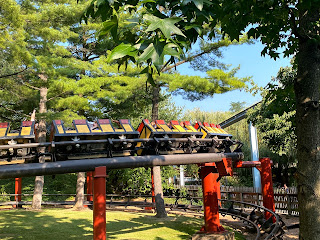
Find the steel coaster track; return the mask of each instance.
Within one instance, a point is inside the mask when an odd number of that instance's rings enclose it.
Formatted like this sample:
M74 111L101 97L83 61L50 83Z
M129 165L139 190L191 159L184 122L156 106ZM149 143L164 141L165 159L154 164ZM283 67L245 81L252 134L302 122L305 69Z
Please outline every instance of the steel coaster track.
M264 238L265 240L272 239L282 239L282 235L284 234L284 230L281 228L285 225L280 216L271 210L266 208L265 207L250 203L231 200L221 199L218 201L225 202L230 202L231 206L227 209L222 208L218 210L222 214L232 215L245 221L249 222L248 220L254 223L253 225L259 230L256 239L259 239L260 232L262 231L269 234ZM249 214L245 212L243 208L237 209L233 208L234 204L238 204L246 206L253 208L252 212ZM264 219L264 213L270 212L272 216L268 219ZM259 212L261 214L255 214Z

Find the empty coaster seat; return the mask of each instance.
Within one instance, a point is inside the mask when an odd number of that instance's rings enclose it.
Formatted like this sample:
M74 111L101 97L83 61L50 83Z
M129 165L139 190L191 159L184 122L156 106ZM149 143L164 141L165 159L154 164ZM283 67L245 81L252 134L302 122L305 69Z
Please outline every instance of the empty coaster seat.
M1 158L0 164L33 162L36 161L36 148L25 147L17 148L13 147L9 148L9 146L13 146L19 144L26 144L35 142L35 125L34 121L23 121L19 129L17 130L10 130L10 123L6 122L4 123L0 123L0 145L5 145L3 146L9 145L8 148L0 149L0 160Z
M138 138L139 133L133 129L129 120L127 119L116 120L104 119L98 119L97 121L89 123L86 119L73 120L72 127L66 127L62 120L54 120L52 123L50 140L56 142L66 142L66 144L56 144L55 149L55 153L57 160L76 159L82 158L103 157L110 157L114 155L128 155L135 149L134 145L126 140L124 139L131 139Z

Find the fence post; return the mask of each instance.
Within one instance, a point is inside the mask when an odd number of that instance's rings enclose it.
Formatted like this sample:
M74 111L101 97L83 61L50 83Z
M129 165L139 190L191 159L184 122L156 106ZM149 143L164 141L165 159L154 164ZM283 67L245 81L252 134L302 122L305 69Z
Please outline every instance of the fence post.
M100 167L96 167L94 173L93 197L93 239L96 240L106 240L106 169L105 165Z
M291 198L287 190L286 194L287 198L287 203L288 215L291 216L292 214L291 202Z

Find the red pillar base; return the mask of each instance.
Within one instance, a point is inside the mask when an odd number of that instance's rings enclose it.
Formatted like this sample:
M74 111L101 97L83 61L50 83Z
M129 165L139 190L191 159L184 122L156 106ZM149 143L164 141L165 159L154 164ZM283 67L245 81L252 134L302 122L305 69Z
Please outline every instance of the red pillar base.
M203 194L204 212L204 216L205 224L201 231L201 232L206 233L213 233L222 232L226 230L221 226L219 218L219 214L218 195L220 191L219 189L220 185L217 181L219 175L216 171L216 168L213 166L203 166L200 171L200 175L202 180Z
M87 201L92 202L93 202L93 172L91 171L89 172L87 172L86 181L87 187L86 185ZM90 207L90 204L89 206L85 205L85 207Z
M22 178L15 178L15 201L20 202L21 202L22 186ZM13 205L13 208L22 208L22 205L20 204L16 205Z
M273 190L272 173L271 162L270 158L260 158L261 166L260 170L261 176L262 193L263 197L263 206L268 209L273 210L271 211L275 212L274 193ZM265 218L268 219L273 216L272 215L272 214L268 212L265 213ZM274 223L275 222L275 218L273 218Z
M152 199L152 203L155 204L155 198L154 185L154 181L153 168L151 168L151 191ZM145 207L145 210L151 210L155 209L155 207Z
M106 240L106 166L101 166L103 167L99 167L95 168L94 175L93 197L93 239L96 240Z

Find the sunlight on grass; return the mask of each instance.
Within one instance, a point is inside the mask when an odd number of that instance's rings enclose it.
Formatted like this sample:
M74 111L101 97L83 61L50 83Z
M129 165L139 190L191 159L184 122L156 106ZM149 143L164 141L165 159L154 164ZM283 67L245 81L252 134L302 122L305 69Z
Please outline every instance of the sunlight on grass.
M0 216L0 239L11 240L19 239L32 240L36 240L43 239L47 240L66 239L92 239L92 210L76 211L68 209L46 209L38 212L23 210L2 210ZM147 213L132 213L117 211L107 211L107 239L154 239L159 240L187 239L201 228L203 221L202 219L188 217L176 215L170 215L165 219L156 219L153 214Z

